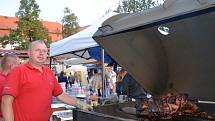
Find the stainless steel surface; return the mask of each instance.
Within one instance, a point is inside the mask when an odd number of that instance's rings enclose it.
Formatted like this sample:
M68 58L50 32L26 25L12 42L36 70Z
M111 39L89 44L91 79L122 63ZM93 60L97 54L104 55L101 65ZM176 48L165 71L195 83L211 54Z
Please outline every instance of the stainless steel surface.
M134 28L122 31L117 33L103 34L99 31L95 34L94 38L119 64L123 67L146 89L157 95L164 93L166 90L171 89L175 90L181 93L185 93L189 94L189 97L195 99L215 101L215 87L214 89L215 81L215 54L214 56L215 48L215 42L214 40L215 36L214 32L215 18L215 7L214 5L209 8L191 13L187 13L183 15L156 22L149 25L137 26ZM157 29L161 26L168 27L170 34L165 36L161 34ZM144 17L143 13L142 17Z
M84 111L82 110L76 110L78 109L73 110L73 121L86 121L84 120L91 121L210 121L210 120L202 118L199 118L195 116L189 115L184 116L180 116L180 115L175 117L164 119L160 119L157 117L150 117L150 115L148 116L142 117L138 117L133 113L135 112L132 108L131 110L133 111L128 111L129 108L126 106L133 106L126 103L122 104L116 104L110 105L100 106L95 109L95 112ZM122 108L122 110L119 109ZM123 108L126 107L128 108Z
M215 102L211 101L208 101L198 100L198 103L211 104L215 104Z
M80 110L73 110L73 121L83 121L87 119L87 121L136 121L137 119L137 117L133 115L129 115L125 113L124 113L121 111L119 111L118 105L107 105L103 106L99 106L94 109L95 111L96 112L92 112ZM125 105L127 105L126 103Z

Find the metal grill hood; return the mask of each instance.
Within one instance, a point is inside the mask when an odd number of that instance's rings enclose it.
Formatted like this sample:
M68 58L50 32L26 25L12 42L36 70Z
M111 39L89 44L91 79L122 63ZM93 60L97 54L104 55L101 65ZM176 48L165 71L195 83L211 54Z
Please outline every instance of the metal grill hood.
M105 50L108 53L139 82L142 86L153 94L157 94L158 95L169 89L174 89L181 93L188 93L190 97L206 100L215 101L215 32L215 0L168 0L163 5L139 13L116 17L114 19L110 19L104 22L102 27L94 34L94 38Z

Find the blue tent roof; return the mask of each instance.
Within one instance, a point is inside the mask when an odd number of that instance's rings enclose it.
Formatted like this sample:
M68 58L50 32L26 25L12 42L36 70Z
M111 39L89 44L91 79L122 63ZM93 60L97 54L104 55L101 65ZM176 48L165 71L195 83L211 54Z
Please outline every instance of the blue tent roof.
M98 61L102 61L102 54L101 49L102 49L100 46L98 47L89 48L88 50L90 57ZM105 52L104 58L104 62L110 64L108 63L112 63L112 58L106 53Z

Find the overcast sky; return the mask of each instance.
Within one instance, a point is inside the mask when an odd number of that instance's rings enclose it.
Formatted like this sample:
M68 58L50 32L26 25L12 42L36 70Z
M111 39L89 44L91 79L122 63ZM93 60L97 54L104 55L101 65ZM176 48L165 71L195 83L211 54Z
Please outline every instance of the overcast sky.
M105 14L105 12L109 9L115 10L118 5L118 1L120 0L36 0L37 4L38 4L41 11L40 16L40 18L47 21L51 21L55 22L56 21L60 23L63 16L63 11L65 7L69 7L72 11L78 18L80 26L83 26L92 24L96 22L101 16ZM0 0L0 15L9 16L14 17L16 12L18 11L20 3L19 4L19 0Z

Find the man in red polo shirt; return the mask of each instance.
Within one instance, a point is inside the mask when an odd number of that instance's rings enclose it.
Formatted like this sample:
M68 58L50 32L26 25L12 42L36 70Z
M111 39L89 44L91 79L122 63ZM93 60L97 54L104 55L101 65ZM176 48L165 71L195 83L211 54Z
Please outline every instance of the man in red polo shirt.
M7 78L7 82L5 86L3 91L2 104L3 117L5 121L48 121L51 115L51 110L52 96L56 96L58 99L67 104L75 106L79 108L93 108L86 104L71 97L62 91L61 87L58 83L54 75L50 69L44 65L47 58L47 54L48 50L44 42L42 41L35 41L30 43L29 48L29 63L19 66L13 70L9 74Z
M2 101L2 94L3 88L6 82L6 77L7 75L11 70L12 69L19 64L19 58L15 55L8 54L4 55L4 56L1 61L1 65L0 80L0 105ZM2 112L0 108L0 121L2 120ZM1 108L1 104L0 106Z

